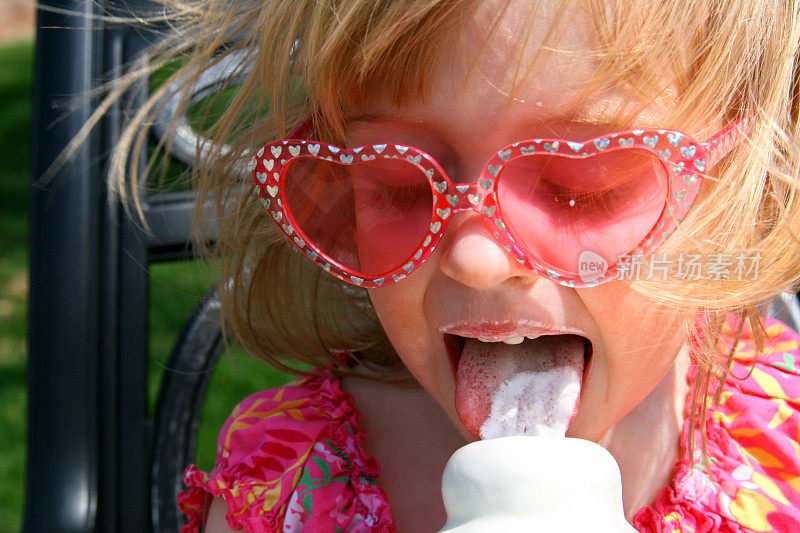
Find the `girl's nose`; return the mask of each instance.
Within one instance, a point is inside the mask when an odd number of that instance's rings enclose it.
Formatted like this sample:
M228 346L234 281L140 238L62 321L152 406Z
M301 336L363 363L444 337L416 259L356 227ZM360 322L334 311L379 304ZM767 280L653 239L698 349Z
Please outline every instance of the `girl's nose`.
M449 277L465 285L479 289L491 288L513 278L523 281L532 282L538 277L531 271L516 261L491 235L491 231L484 222L482 217L475 213L461 212L454 217L441 243L440 268Z

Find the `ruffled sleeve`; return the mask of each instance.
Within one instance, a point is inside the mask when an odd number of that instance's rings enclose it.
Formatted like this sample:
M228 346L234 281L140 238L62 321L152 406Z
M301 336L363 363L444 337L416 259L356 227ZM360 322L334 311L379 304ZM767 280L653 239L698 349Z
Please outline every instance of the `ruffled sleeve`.
M644 507L636 515L634 524L638 531L671 532L789 532L800 531L800 400L800 336L787 326L774 319L763 319L767 334L764 351L756 357L753 333L748 323L743 329L732 367L732 375L724 386L719 406L710 407L705 421L710 465L707 472L700 468L700 442L697 434L695 468L687 456L677 463L672 484L661 492L653 506ZM722 339L732 339L735 333L735 320L730 319L723 330ZM685 453L688 448L688 422L684 428L681 445Z
M235 408L219 434L216 465L208 475L191 465L185 472L184 480L189 489L180 495L179 508L189 516L189 523L180 533L197 533L202 526L203 509L209 495L225 499L228 510L226 519L231 528L250 533L316 531L394 531L387 495L374 483L380 471L377 462L362 449L363 432L358 425L358 415L352 397L340 388L338 379L332 376L303 378L282 388L257 393L244 400Z

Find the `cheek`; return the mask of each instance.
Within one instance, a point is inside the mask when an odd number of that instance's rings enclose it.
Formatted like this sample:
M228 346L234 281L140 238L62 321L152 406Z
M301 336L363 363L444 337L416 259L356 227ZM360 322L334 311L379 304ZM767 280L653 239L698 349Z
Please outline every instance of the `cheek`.
M425 306L437 305L426 301L425 297L429 289L432 274L435 270L435 264L423 265L409 277L398 283L379 289L372 289L368 291L371 301L385 333L400 358L408 370L420 384L442 407L451 414L454 421L458 420L453 409L452 396L454 387L453 378L447 353L441 334L429 321L430 312L436 312Z
M602 336L602 354L591 364L596 365L595 401L604 403L599 411L604 413L604 422L597 427L593 433L601 434L627 414L653 390L668 371L685 341L685 318L681 313L659 306L621 282L612 282L581 292L581 298L594 319Z
M682 345L683 319L682 314L657 303L634 291L627 284L620 282L610 282L593 290L591 296L583 299L586 305L602 332L605 345L621 362L642 361L652 361L660 356L664 348L675 344Z
M424 289L415 277L421 272L415 272L412 276L400 282L384 288L368 290L369 296L384 331L403 362L419 381L426 371L426 355L430 350L430 333L426 324L423 304L424 296Z

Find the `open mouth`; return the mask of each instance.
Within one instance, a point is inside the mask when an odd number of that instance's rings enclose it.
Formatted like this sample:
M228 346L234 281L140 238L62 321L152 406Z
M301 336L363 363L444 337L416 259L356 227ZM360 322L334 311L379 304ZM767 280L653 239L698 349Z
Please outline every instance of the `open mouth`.
M593 350L591 342L585 336L574 334L546 334L528 337L494 335L487 338L465 337L446 333L444 338L455 382L455 406L459 417L467 430L479 439L515 435L564 436L577 414L581 396L591 363Z
M451 368L454 376L457 371L459 361L463 352L464 346L467 338L462 336L444 333L444 342L446 347ZM580 336L584 341L584 359L583 382L585 382L592 359L593 349L591 341L587 338L579 335L570 334L570 336ZM523 340L519 341L520 344L532 339L523 336ZM511 344L516 344L517 337L513 337ZM487 344L491 342L503 342L501 341L488 341ZM480 338L479 341L483 342Z

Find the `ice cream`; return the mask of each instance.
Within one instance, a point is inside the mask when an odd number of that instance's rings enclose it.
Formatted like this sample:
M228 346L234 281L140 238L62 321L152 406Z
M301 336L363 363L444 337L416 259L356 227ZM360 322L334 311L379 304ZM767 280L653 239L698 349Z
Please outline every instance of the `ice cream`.
M586 440L566 438L565 433L577 410L584 371L586 340L574 335L552 335L525 341L519 344L490 343L466 339L458 364L456 379L456 408L465 427L482 440L466 445L455 452L446 465L442 482L442 494L448 519L441 532L454 533L556 531L563 533L593 532L618 533L634 531L624 518L620 472L613 457L603 447Z
M442 493L448 520L440 533L547 532L572 533L626 533L635 531L624 519L619 468L611 455L601 446L582 439L525 436L513 436L474 442L457 450L447 463L442 480Z

